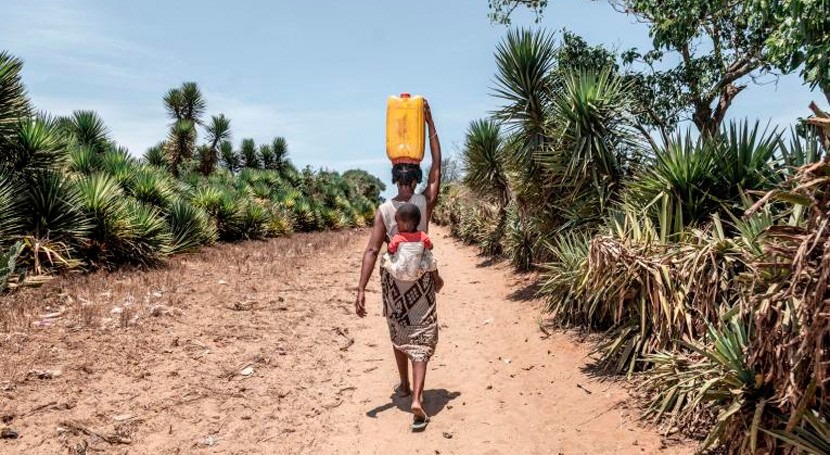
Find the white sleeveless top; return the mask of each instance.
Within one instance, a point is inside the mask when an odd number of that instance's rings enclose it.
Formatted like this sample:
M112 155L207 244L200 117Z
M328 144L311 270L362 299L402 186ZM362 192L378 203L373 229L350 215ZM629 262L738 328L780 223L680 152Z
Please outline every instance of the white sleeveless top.
M399 201L395 201L390 199L381 204L379 208L386 228L388 241L398 233L397 224L395 220L395 214L399 207L407 202ZM408 202L416 205L421 212L421 219L417 229L420 231L428 232L427 205L427 200L424 195L415 193Z

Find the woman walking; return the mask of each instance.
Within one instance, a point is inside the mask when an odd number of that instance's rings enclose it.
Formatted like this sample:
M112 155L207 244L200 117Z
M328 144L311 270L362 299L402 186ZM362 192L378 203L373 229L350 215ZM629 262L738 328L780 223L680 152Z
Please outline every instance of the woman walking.
M400 397L412 396L413 430L419 431L425 428L429 420L423 406L423 393L427 364L436 347L438 335L434 274L426 273L417 281L398 281L382 267L381 278L383 313L387 320L400 380L396 391ZM375 216L373 227L363 259L355 307L357 316L365 317L365 289L374 269L382 246L398 233L394 214L401 205L410 203L419 207L422 216L417 230L427 232L432 212L437 202L440 189L441 171L441 150L428 102L424 101L424 107L432 161L426 188L422 195L415 192L416 187L422 180L422 172L418 164L395 164L392 169L392 180L399 190L395 197L381 204ZM411 388L408 371L410 361L413 371Z

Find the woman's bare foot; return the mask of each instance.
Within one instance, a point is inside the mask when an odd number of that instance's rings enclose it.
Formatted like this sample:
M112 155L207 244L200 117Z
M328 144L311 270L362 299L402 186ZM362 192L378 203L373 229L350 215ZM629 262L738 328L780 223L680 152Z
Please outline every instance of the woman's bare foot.
M404 384L402 383L395 387L394 391L398 397L403 398L409 397L412 393L408 383Z
M413 400L412 404L411 405L411 411L415 417L417 419L422 420L426 419L426 414L420 402Z
M411 407L411 411L413 414L413 421L411 425L412 431L419 432L424 430L430 421L429 416L425 412L420 402L413 400Z

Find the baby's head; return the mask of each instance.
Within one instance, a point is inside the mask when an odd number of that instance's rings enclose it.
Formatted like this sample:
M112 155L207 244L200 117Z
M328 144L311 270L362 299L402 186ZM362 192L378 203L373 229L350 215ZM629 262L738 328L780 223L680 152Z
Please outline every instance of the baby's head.
M411 203L407 203L400 206L396 212L395 217L399 232L417 232L421 217L420 209L415 205Z

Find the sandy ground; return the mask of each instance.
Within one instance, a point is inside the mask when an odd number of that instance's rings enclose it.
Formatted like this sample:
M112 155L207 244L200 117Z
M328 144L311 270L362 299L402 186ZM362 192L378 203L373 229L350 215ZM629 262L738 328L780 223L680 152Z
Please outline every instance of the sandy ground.
M643 428L627 405L628 395L618 384L587 375L588 347L562 333L544 334L539 328L540 304L527 298L529 279L513 276L505 266L486 264L471 248L460 246L439 230L432 232L447 287L439 297L440 342L427 376L426 409L433 419L424 433L409 432L408 400L392 399L396 373L375 277L369 288L367 319L353 317L353 298L366 231L302 235L287 239L217 246L194 255L175 258L164 269L95 274L58 279L40 288L0 298L0 426L16 430L18 439L0 439L0 452L5 454L330 453L510 454L691 453L691 447L661 440L653 429Z

